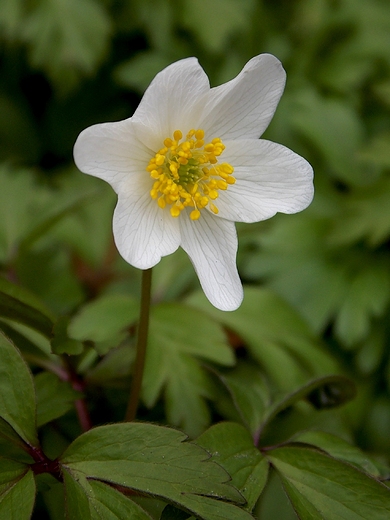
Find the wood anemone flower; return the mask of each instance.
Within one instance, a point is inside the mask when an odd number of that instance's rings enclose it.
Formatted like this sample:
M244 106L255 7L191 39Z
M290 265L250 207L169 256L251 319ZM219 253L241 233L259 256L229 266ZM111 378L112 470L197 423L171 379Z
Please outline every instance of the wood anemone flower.
M268 54L262 54L250 60L236 78L218 87L210 88L208 77L195 58L184 59L169 66L159 73L149 86L133 116L123 121L93 125L81 132L74 146L74 160L82 172L101 178L110 184L119 196L113 219L113 231L118 251L129 264L147 270L181 246L190 257L206 296L214 306L222 310L233 310L239 307L244 293L236 267L237 237L234 222L256 222L270 218L278 212L295 213L305 209L313 199L313 170L307 161L284 146L259 138L270 123L285 86L285 72L278 59Z

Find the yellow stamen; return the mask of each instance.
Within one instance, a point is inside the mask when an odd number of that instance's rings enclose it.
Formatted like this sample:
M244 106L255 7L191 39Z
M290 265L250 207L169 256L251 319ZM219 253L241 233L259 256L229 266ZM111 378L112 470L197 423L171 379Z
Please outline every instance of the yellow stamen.
M196 209L194 210L190 213L190 218L193 220L198 220L200 218L201 214L199 210Z
M180 215L180 211L179 207L175 205L171 207L170 212L173 217L178 217Z
M174 130L172 138L168 137L163 141L164 147L160 149L150 161L146 168L154 182L150 194L151 198L156 199L158 205L162 210L168 205L171 216L177 218L186 207L193 208L189 215L190 219L196 221L201 217L201 210L207 208L215 214L219 212L218 208L211 202L219 197L218 190L225 190L237 181L232 175L234 171L233 166L227 163L218 163L218 159L225 149L225 147L220 138L216 137L209 142L205 141L205 132L201 129L190 129L183 141L183 133L179 130Z

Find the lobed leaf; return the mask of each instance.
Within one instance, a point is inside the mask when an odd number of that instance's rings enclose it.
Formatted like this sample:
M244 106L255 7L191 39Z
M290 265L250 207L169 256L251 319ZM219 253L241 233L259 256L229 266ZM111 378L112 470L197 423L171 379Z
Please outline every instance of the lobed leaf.
M37 426L39 427L60 417L73 408L75 400L80 398L81 394L73 389L68 382L62 381L54 374L47 372L42 372L34 377L37 400Z
M139 305L135 298L129 295L113 294L107 294L83 306L71 320L68 329L68 333L72 338L83 341L88 340L96 342L103 342L111 339L134 323L138 319Z
M50 339L54 322L54 318L48 310L43 305L39 300L26 290L9 282L3 278L0 278L0 316L8 319L13 320L28 326L36 330Z
M285 395L274 402L268 409L258 433L259 436L275 417L282 411L288 408L303 399L307 400L317 408L320 409L332 408L343 404L355 397L356 392L356 388L353 382L344 376L334 375L336 376L326 376L312 380L291 393Z
M22 439L10 425L10 424L0 417L0 456L5 455L8 457L23 463L31 463L34 461L27 452L25 443Z
M52 352L59 355L61 354L76 355L81 354L84 349L83 343L68 336L68 329L69 319L67 316L63 316L58 319L53 328L53 334L51 340L51 344Z
M196 443L204 448L212 455L212 459L224 468L230 475L232 479L232 484L240 491L247 501L245 508L251 512L263 490L268 478L268 470L269 466L268 462L254 445L253 440L247 429L237 423L227 422L223 422L213 426L196 439Z
M331 172L339 179L353 185L365 184L365 172L357 160L357 151L363 141L363 128L362 123L356 111L353 107L334 98L327 98L321 95L312 86L305 89L301 89L295 92L293 104L292 123L297 132L304 136L326 160ZM339 141L343 141L343 147L338 146Z
M147 406L153 406L163 390L165 392L167 416L170 423L183 429L192 436L197 436L209 423L209 414L205 399L212 396L210 385L209 376L200 363L200 359L226 366L231 366L235 361L232 349L227 345L225 335L221 327L202 312L182 305L170 303L157 306L151 309L148 349L144 377L142 394Z
M294 508L300 518L309 520L365 520L369 518L375 520L386 520L390 514L390 489L371 477L352 466L335 459L324 453L311 448L290 445L272 450L266 456L279 474Z
M212 307L201 293L197 293L189 298L189 303L204 310L215 319L238 334L249 351L272 381L282 390L287 391L299 385L304 384L307 379L313 376L337 371L337 366L330 356L325 353L314 339L313 335L308 326L290 305L268 289L263 289L252 287L246 287L244 291L244 299L241 307L233 313L225 313Z
M80 519L91 520L91 515L88 497L84 489L78 480L73 478L68 472L63 470L62 472L64 484L65 504L65 516L67 520Z
M130 488L145 494L159 497L183 508L206 520L227 519L244 519L251 518L244 511L232 504L222 501L243 502L243 497L235 488L226 482L230 477L221 467L208 459L205 451L195 444L184 442L186 436L175 430L150 424L130 423L98 427L82 435L72 443L63 455L60 461L66 471L76 479L86 478L99 480Z
M351 276L340 307L335 323L335 330L337 335L343 342L348 347L366 338L369 333L372 318L375 316L380 316L384 313L389 301L390 283L390 276L387 263L373 260L372 262L362 262L361 269L355 276Z
M246 0L214 0L211 4L206 0L200 0L195 4L189 0L185 0L183 4L182 18L184 27L194 32L204 46L212 52L221 52L223 49L228 39L232 34L239 33L247 26L253 11L253 2Z
M2 494L7 491L7 489L12 482L16 481L22 477L26 473L27 467L26 465L20 462L4 457L0 457L0 493Z
M33 474L31 470L26 470L26 466L23 469L19 466L19 473L18 477L8 481L8 485L0 485L0 520L10 520L10 518L14 518L18 520L30 520L35 500L36 488ZM2 481L6 474L1 471L4 458L0 460L0 477ZM11 477L11 473L16 474L11 471L8 475Z
M110 28L110 20L101 6L90 0L58 0L47 2L40 0L24 21L24 37L29 44L29 54L31 65L43 69L58 89L64 91L68 90L74 87L82 75L92 74L102 59L108 48Z
M109 520L121 520L126 518L130 518L136 520L151 520L150 516L137 504L110 486L98 481L92 480L87 481L85 478L75 479L71 473L65 470L64 474L66 518L70 520L77 518L85 520L100 520L103 518Z
M228 390L232 398L234 404L246 428L254 435L257 433L266 413L266 410L270 403L270 391L259 368L255 367L248 363L241 362L232 370L218 375L221 380Z
M31 372L17 349L4 335L0 333L0 417L4 419L26 443L34 446L38 446L38 441L36 427L36 404L35 391Z
M335 458L349 463L370 474L376 477L380 475L379 470L369 456L357 447L342 439L330 433L319 431L307 431L296 434L293 439L295 441L309 444L319 448Z

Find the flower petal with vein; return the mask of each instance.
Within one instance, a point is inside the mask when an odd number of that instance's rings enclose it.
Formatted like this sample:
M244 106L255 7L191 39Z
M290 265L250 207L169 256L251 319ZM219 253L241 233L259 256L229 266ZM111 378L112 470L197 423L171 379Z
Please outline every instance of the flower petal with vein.
M119 197L113 220L114 237L119 252L128 263L141 269L148 269L181 246L190 257L206 296L215 307L224 310L234 310L241 304L243 292L236 264L238 242L234 222L257 222L271 217L278 212L289 214L304 210L313 198L313 170L307 161L284 146L260 138L272 119L285 85L285 73L280 62L273 55L263 54L251 59L235 79L211 89L207 76L195 58L187 58L172 64L158 74L147 89L134 115L125 121L97 124L81 131L74 148L75 162L81 171L109 182Z

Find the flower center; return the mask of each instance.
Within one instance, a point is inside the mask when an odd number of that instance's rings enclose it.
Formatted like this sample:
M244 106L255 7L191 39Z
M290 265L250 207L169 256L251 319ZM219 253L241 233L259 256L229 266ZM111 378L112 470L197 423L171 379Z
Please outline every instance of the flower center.
M160 149L150 161L146 169L155 181L150 192L152 199L156 199L158 204L162 209L169 205L171 217L178 217L185 206L194 208L189 215L192 220L199 220L201 210L207 206L213 213L218 214L218 208L212 201L218 198L218 191L227 189L229 185L234 184L236 180L232 175L234 168L228 163L218 164L218 158L223 152L225 147L220 138L215 138L205 145L204 136L204 131L200 129L196 130L192 129L188 132L185 141L180 130L176 130L173 134L173 139L168 137L164 141L164 148Z

